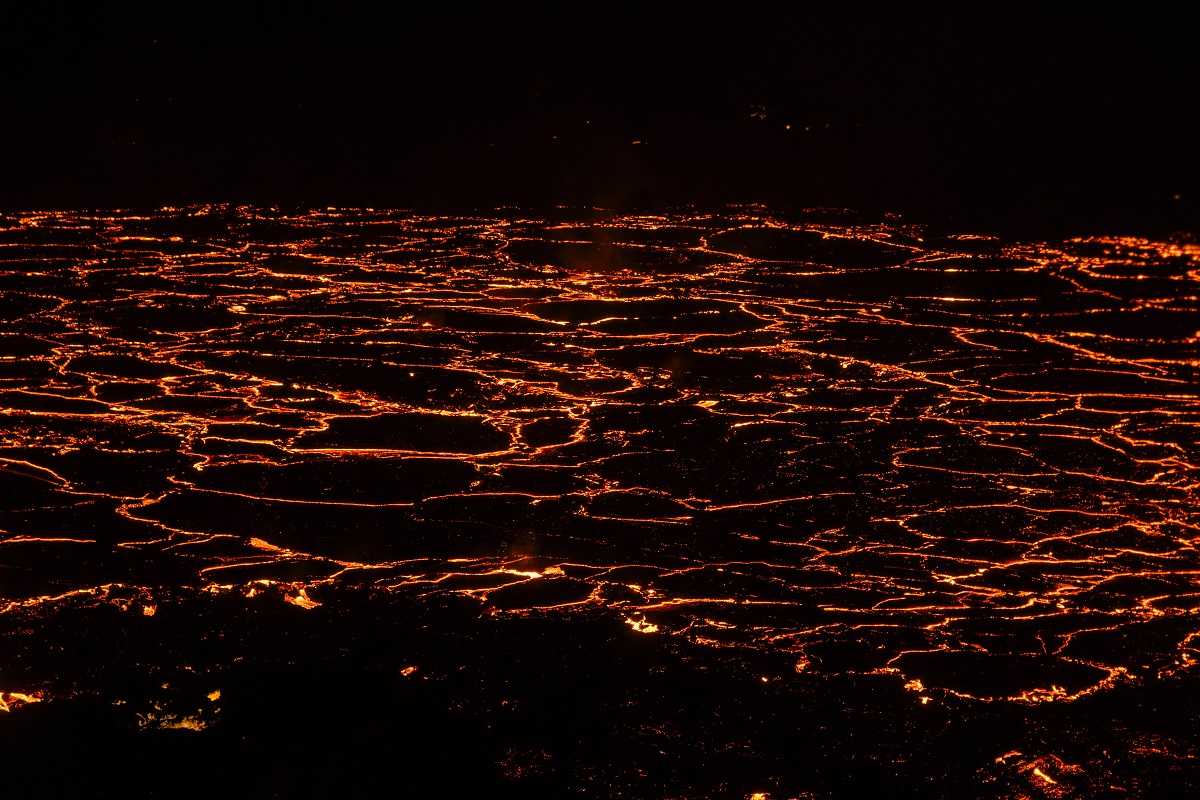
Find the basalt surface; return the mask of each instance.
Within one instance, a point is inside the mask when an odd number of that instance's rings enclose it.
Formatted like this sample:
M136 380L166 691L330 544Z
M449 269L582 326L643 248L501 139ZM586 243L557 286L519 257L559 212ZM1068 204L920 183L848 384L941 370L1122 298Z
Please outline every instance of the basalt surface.
M145 214L32 213L0 217L0 707L0 758L8 784L170 796L218 792L290 797L383 789L442 796L749 797L1171 797L1200 788L1196 662L1200 657L1200 469L1200 245L1114 237L1060 242L1004 242L820 210L786 219L759 208L635 217L566 210L557 217L426 218L403 212L196 207Z

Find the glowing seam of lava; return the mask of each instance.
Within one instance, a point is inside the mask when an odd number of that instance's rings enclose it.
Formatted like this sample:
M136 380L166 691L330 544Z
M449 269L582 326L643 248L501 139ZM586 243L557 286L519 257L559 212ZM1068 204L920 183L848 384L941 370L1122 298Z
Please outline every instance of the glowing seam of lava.
M43 695L39 692L30 693L14 692L0 692L0 712L9 713L14 709L29 704L43 702Z
M806 358L835 357L840 363L840 369L846 369L848 363L862 365L873 372L870 378L855 378L876 388L888 389L885 378L919 381L924 389L932 389L944 403L970 399L987 409L989 403L1004 402L1001 397L1014 399L1074 398L1077 410L1083 410L1085 397L1103 399L1120 397L1128 401L1140 398L1142 405L1149 409L1162 409L1164 402L1172 398L1183 404L1194 401L1193 395L1134 393L1129 391L1109 393L1099 388L1095 392L1053 392L1053 391L1000 390L990 385L988 376L962 375L961 368L949 362L945 372L938 373L938 365L943 357L954 357L953 347L947 346L945 353L933 353L927 361L891 363L898 360L868 352L866 356L829 355L827 344L848 343L848 335L827 333L818 342L805 341L803 325L821 326L822 320L835 321L840 325L860 317L863 306L855 300L833 299L831 302L811 299L764 303L764 297L747 300L735 290L723 293L717 288L697 283L697 291L713 290L712 295L739 302L740 309L754 312L763 322L758 331L780 336L778 345L744 346L731 343L728 353L749 352L751 349L772 358L788 354ZM979 587L963 588L943 605L888 610L881 604L908 596L914 585L919 586L921 582L889 575L872 574L868 568L855 570L839 563L835 574L853 576L851 579L886 593L904 592L903 597L893 596L879 602L874 596L858 606L853 603L822 603L823 612L842 610L861 614L867 611L886 611L895 620L906 614L911 616L914 611L947 611L942 620L921 625L924 629L945 629L951 620L967 618L971 612L963 610L972 604L989 598L991 601L1007 600L1011 603L1003 606L1002 614L1011 615L1017 610L1035 609L1038 601L1058 600L1060 611L1064 604L1073 612L1089 612L1088 600L1071 598L1088 588L1098 588L1111 578L1113 568L1106 565L1087 575L1073 574L1053 578L1053 585L1034 591ZM920 530L916 523L928 509L920 509L910 514L899 514L906 522L914 522L912 535L921 537L907 546L888 549L881 545L877 547L847 547L845 544L831 545L830 541L848 533L840 533L835 526L814 535L796 536L799 541L778 543L800 548L815 547L817 552L805 550L807 554L791 567L810 569L824 559L834 559L849 554L859 556L874 552L886 559L909 556L928 566L921 567L925 578L938 580L940 577L952 583L968 584L990 571L1010 570L1025 565L1053 567L1054 565L1091 565L1096 557L1103 562L1140 554L1155 558L1180 558L1187 535L1180 533L1175 551L1165 555L1128 546L1103 550L1101 548L1092 548L1101 555L1066 560L1052 557L1022 557L1011 561L989 556L983 558L957 558L957 563L975 568L990 565L970 575L953 576L937 567L936 553L920 551L938 542L946 541L949 537ZM1048 472L1004 473L1003 489L1026 494L1021 503L1010 500L978 505L962 504L959 509L986 508L1023 510L1033 515L1047 515L1063 510L1098 522L1139 523L1137 511L1119 507L1112 510L1097 510L1097 508L1085 508L1080 502L1055 502L1061 508L1038 508L1036 498L1052 494L1052 489L1031 485L1052 476L1056 478L1079 478L1089 485L1098 484L1106 498L1133 488L1148 491L1162 488L1160 480L1167 472L1160 472L1151 480L1123 479L1120 476L1102 474L1097 477L1083 469L1054 469ZM575 342L562 342L584 358L583 367L576 364L562 366L564 378L572 374L595 377L601 374L600 360L615 353L617 348L633 342L654 346L661 343L676 347L688 346L695 355L724 356L727 348L699 347L702 334L658 334L658 332L640 337L609 336L596 331L588 332L588 347L579 347L582 337ZM1082 347L1079 341L1063 341L1068 334L1055 334L1018 332L1033 343L1068 350L1073 356L1099 368L1091 372L1098 377L1113 375L1143 378L1155 375L1175 380L1176 387L1187 383L1178 377L1168 374L1168 370L1194 363L1188 360L1167 359L1152 362L1156 366L1145 370L1151 362L1138 359L1097 353ZM511 282L515 287L538 286L538 281L558 280L566 298L593 299L598 297L617 297L624 291L623 287L641 285L640 291L667 296L667 289L638 278L631 270L615 275L598 271L577 272L572 276L570 270L538 271L539 278L514 279ZM455 287L450 305L445 305L443 298L427 287L406 287L389 295L383 282L367 286L380 297L404 298L403 302L420 302L425 297L430 304L449 308L472 308L489 313L501 312L515 318L526 316L525 312L495 309L484 302L475 301L471 296L472 289ZM364 290L353 288L353 281L342 281L328 276L309 276L295 279L298 284L306 281L307 290L289 288L288 293L275 296L275 299L299 301L312 298L316 303L340 302ZM808 403L803 395L813 387L803 386L804 392L793 392L792 402L780 411L762 412L760 409L736 416L711 413L710 419L719 419L731 429L738 425L742 431L768 419L782 417L793 412L829 411L831 414L845 409L835 403ZM765 512L794 501L796 504L816 501L818 498L831 503L836 498L850 496L850 493L813 493L804 497L767 499L750 499L730 498L727 495L708 507L707 512L745 511L757 509ZM1176 450L1172 458L1145 458L1110 447L1095 437L1079 436L1080 439L1089 439L1133 465L1161 465L1164 470L1175 469L1185 473L1195 468L1182 444L1170 441L1138 440ZM440 455L468 463L490 466L503 463L503 459L509 459L507 463L532 463L544 458L556 458L555 449L563 446L552 444L526 450L464 455L458 453ZM987 434L1016 429L1019 423L1008 423L1000 420L983 422L957 420L950 415L947 405L925 409L913 418L926 422L948 423L958 433L974 436L974 431L984 431ZM163 413L111 402L109 408L153 423L160 430L186 434L205 420L205 412L175 414L168 426ZM363 410L399 410L406 407L405 404L378 398L365 391L335 390L318 382L305 383L306 388L340 403L350 403ZM982 350L990 353L1020 351L1020 345L1008 344L1002 348L987 338L990 334L988 326L951 325L950 336L971 354L978 354ZM165 549L179 549L200 542L214 542L240 543L235 536L227 539L207 535L202 531L187 531L188 524L168 524L162 520L138 520L157 529L171 532L176 538L162 541ZM889 330L895 334L898 330L937 331L943 327L940 321L920 322L915 314L913 319L900 319L904 309L894 302L889 307L870 312L873 319L892 326ZM247 414L270 412L292 407L307 400L293 400L291 407L269 398L256 388L231 390L225 397L242 398L242 409ZM585 420L592 410L610 410L622 404L633 406L612 393L579 390L578 397L586 404L568 412L573 416ZM1186 502L1196 487L1195 481L1179 483L1175 488L1180 494L1178 500L1162 496L1153 502L1168 520L1186 522ZM258 299L249 300L256 323L269 321L273 316L278 323L303 318L324 324L340 316L335 314L307 314L280 309L253 308ZM657 386L670 388L672 384L687 381L687 376L660 379L657 369L653 378L647 378L629 367L606 369L604 376L626 376L636 389ZM901 410L902 391L894 391L893 396L869 408L871 424L879 426L896 426L897 418L894 415ZM705 280L734 280L739 273L759 260L750 257L730 257L729 263L705 271ZM481 380L500 375L500 370L480 365L478 369L467 369L477 362L470 348L457 348L452 363ZM515 241L517 237L506 239L499 222L457 220L459 231L474 230L476 235L492 237L495 242ZM64 324L73 324L76 333L88 332L95 336L109 336L115 328L80 324L66 305L49 312ZM572 469L594 468L605 464L605 469L619 468L619 464L608 466L612 454L582 457L573 456L569 447L564 458L572 461ZM525 492L481 492L474 488L463 493L446 493L439 490L436 499L453 501L455 498L483 494L496 498L530 496ZM723 400L774 400L769 391L758 393L748 391L711 392L706 394L719 395ZM1064 264L1070 260L1063 254L1062 264L1044 260L1026 269L1030 275L1041 272L1061 274L1065 270L1075 268ZM1086 276L1071 280L1080 296L1116 298L1115 292L1098 292L1095 286L1088 285ZM285 458L301 459L316 451L295 447L295 437L284 438L279 449ZM321 234L306 235L302 240L290 243L286 249L297 254L322 244ZM538 382L521 380L522 363L528 366L536 361L518 362L504 367L517 372L515 379L500 378L515 388L531 387ZM206 456L202 465L213 466L250 460L250 454ZM553 380L536 387L543 396L550 395L556 402L567 403L577 398L570 392L558 392L550 387ZM480 402L494 404L483 416L494 422L508 419L506 406L492 398ZM622 431L613 441L630 442L655 433L651 425L638 428L636 431ZM817 385L817 388L832 388L836 391L853 385L853 382L827 381L812 376L797 378ZM139 268L139 274L168 274L175 264L184 264L183 261L171 262L169 258L164 262L165 266L147 264ZM220 339L220 328L193 331L177 338L180 342L192 337L193 340ZM348 504L322 501L319 497L313 499L316 504L350 508L391 507L409 507L409 504ZM997 472L973 472L968 470L945 470L943 480L954 481L967 476L997 475ZM593 445L597 441L593 432L579 429L566 444ZM370 251L364 251L363 256L339 261L349 269L371 267ZM444 266L435 259L427 267L412 267L413 273L428 277L438 275ZM1145 596L1133 598L1143 614L1153 613L1147 606L1157 597L1169 597L1156 588L1154 597ZM732 223L721 222L722 231L737 230L740 223L762 221L759 213L736 220ZM1058 424L1060 431L1088 430L1089 425L1103 428L1108 422ZM294 551L272 546L267 552L287 557L307 558L301 546ZM150 508L150 502L136 503L127 498L116 512L128 517L128 511L135 508ZM522 577L531 581L547 572L536 573L534 570L514 569L509 571L513 577ZM1057 640L1057 646L1050 645L1047 649L1057 654L1078 631L1068 632ZM354 317L356 331L372 327L363 320L369 320L371 315L340 315L343 318ZM201 569L220 569L226 566L237 566L251 563L237 557L220 556L232 561ZM878 230L875 233L846 230L841 238L861 238L874 236L881 241ZM959 541L978 543L1003 539L1004 532L996 532L995 537L973 536ZM415 231L420 225L445 226L445 221L426 218L422 222L414 220L408 228ZM612 520L621 518L600 516L593 508L577 513L590 520ZM739 530L730 533L746 536L746 541L763 541L772 537L759 531L754 536ZM472 250L462 243L451 246L453 252L447 258L468 255ZM339 291L345 291L346 297L324 294L314 287L336 285ZM68 397L75 391L69 382L64 382L60 393L48 393L45 397ZM1008 325L1017 325L1016 317L996 318L990 324L1008 329ZM43 418L86 418L86 415L57 415L55 412L31 412ZM928 464L903 467L908 470L918 470L920 475L936 472L936 465L931 467ZM379 273L387 272L392 277L405 274L407 267L379 267ZM731 607L742 607L740 599L710 599L697 601L729 604ZM1171 575L1179 571L1164 568L1162 572L1136 572L1126 574L1147 577L1158 574ZM413 325L413 321L387 320L392 331L405 330L402 325ZM257 379L251 372L233 377L259 382L260 386L272 385L272 381ZM880 478L886 476L888 455L898 458L895 450L880 457L886 460L878 467ZM586 503L596 497L596 490L579 490L580 502ZM686 386L677 387L682 402L688 402L694 390ZM428 234L428 240L450 245L452 236ZM173 393L177 384L172 379L149 381L148 384L170 387ZM463 273L473 280L487 278L486 269ZM1059 409L1046 412L1037 418L1043 422L1052 423ZM768 220L765 226L773 230L789 230L789 226ZM1089 344L1115 338L1097 334L1084 340ZM248 262L242 265L243 273L261 271L258 265ZM1134 366L1134 369L1116 371L1106 368L1112 363ZM329 415L315 410L306 418L311 421L327 418ZM338 452L353 455L368 452L365 448L320 452ZM651 476L637 484L651 489L658 476ZM432 563L427 568L427 577L436 579L439 568ZM90 383L105 379L93 372L81 379ZM356 568L387 569L387 563L359 565ZM1055 538L1046 536L1039 537L1034 543L1025 543L1031 548ZM261 499L258 494L231 492L230 496ZM205 301L201 292L186 294L196 303ZM1083 530L1065 538L1068 541L1098 530ZM659 608L671 606L670 589L665 600L660 598ZM1175 419L1188 425L1196 424L1175 411ZM1047 614L1021 618L1054 618L1056 611L1049 609ZM120 217L111 217L112 231L119 231ZM712 342L724 334L703 334L704 341ZM97 493L91 495L123 499L119 493ZM201 371L212 377L220 374L199 364ZM325 214L325 222L333 224L339 217L333 214ZM769 382L777 386L783 379L773 374L769 376ZM395 453L429 455L426 451L406 450ZM277 456L252 456L272 464ZM256 563L269 564L274 555L265 555ZM246 210L247 215L270 219L271 216ZM372 332L371 341L381 341L388 337ZM821 442L824 437L812 436L803 444ZM829 272L805 271L810 279ZM642 453L650 452L652 449L635 445L632 449ZM392 252L412 253L412 248L397 247ZM65 362L56 364L60 376L64 375ZM620 230L622 223L604 226L605 229ZM963 647L961 642L953 641L953 634L946 634L955 647ZM474 559L464 561L474 567L484 563ZM631 251L648 251L651 249L633 245ZM303 215L289 215L286 219L305 220ZM664 575L678 575L685 571L678 570L665 572ZM794 453L802 453L801 442L797 441ZM362 359L343 359L342 363L361 362ZM857 441L851 436L834 443L840 445L843 441ZM415 567L410 571L414 580L420 570ZM687 276L688 283L700 280L697 276ZM1118 628L1086 628L1082 630L1113 630ZM539 407L537 402L528 401L529 409ZM200 397L220 397L220 394L200 394ZM1022 453L1033 458L1032 451L1018 449ZM719 597L726 593L718 590L709 594ZM178 381L179 389L187 388L185 381ZM891 466L900 469L899 460L893 460ZM567 278L581 278L577 286ZM235 280L221 282L235 288ZM693 494L715 494L707 491L693 491ZM601 600L595 593L588 598L600 602ZM337 260L323 257L328 265ZM234 246L227 247L229 253L238 250ZM716 233L707 236L706 240L721 235ZM144 542L143 545L159 544L156 541ZM575 334L562 331L564 338ZM926 618L918 616L918 621L925 624ZM136 543L122 542L122 548ZM1136 418L1137 412L1123 415ZM246 245L239 252L249 253ZM1070 262L1087 267L1082 261ZM140 237L143 240L153 241L152 237ZM479 336L489 335L486 332L476 332ZM528 241L539 241L536 237L529 237ZM196 444L188 439L188 448ZM363 225L382 224L368 221ZM279 347L281 353L286 352L286 347ZM27 441L26 437L15 440L19 442ZM174 486L167 486L168 491L174 491ZM655 561L655 556L649 556L648 561ZM545 497L554 497L554 493L547 493ZM397 579L409 579L405 576L396 576ZM244 302L244 297L239 296L238 302ZM782 531L781 536L786 536L790 532ZM89 307L98 307L97 303L91 303ZM1125 506L1133 502L1125 499ZM781 585L787 586L786 580L781 581ZM247 450L249 442L242 443ZM965 318L955 318L961 323ZM829 312L823 319L820 315ZM931 355L921 351L920 355ZM797 458L808 458L797 454ZM81 269L80 274L89 272ZM595 322L584 323L594 326ZM1055 426L1046 424L1047 429ZM697 641L705 638L696 636ZM146 515L153 518L153 512ZM478 574L478 573L462 573L462 574Z

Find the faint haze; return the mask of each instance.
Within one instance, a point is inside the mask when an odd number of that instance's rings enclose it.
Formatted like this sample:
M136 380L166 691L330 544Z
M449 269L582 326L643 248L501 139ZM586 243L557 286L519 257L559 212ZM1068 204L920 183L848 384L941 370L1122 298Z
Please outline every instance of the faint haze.
M1085 6L938 4L880 10L869 5L760 3L723 11L677 4L525 4L381 9L351 5L282 11L161 8L142 13L107 8L74 15L41 8L10 13L0 34L0 65L11 79L0 102L6 124L0 136L0 205L7 207L178 203L202 200L468 208L501 204L587 204L626 207L741 201L862 207L972 222L1186 228L1198 206L1200 113L1192 99L1200 82L1197 56L1182 20L1165 11L1102 3Z

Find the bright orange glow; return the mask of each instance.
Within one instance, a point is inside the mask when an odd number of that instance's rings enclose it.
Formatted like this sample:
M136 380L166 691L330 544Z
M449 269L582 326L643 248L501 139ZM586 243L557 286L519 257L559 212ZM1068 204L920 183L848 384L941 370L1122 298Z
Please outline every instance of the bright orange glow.
M155 632L184 601L243 603L250 615L273 607L312 624L338 612L339 591L451 596L487 618L601 616L641 647L747 648L783 654L795 668L765 683L853 671L892 684L912 712L915 694L930 715L950 702L1063 704L1153 677L1175 676L1199 663L1199 379L1200 244L1114 237L1015 245L980 236L939 237L913 226L815 212L789 223L755 207L557 223L503 217L436 218L356 208L288 215L255 208L200 207L143 215L48 212L25 215L0 232L0 271L22 290L3 294L15 327L0 339L0 484L14 512L0 532L0 563L20 572L0 611L32 621L69 606L119 608L126 623ZM146 711L145 726L201 729L211 720L191 711ZM1129 631L1162 624L1167 633L1146 653L1110 646ZM172 587L134 585L143 565L188 577ZM1050 762L1023 773L1048 785L1071 780ZM41 694L0 694L2 711L40 700Z

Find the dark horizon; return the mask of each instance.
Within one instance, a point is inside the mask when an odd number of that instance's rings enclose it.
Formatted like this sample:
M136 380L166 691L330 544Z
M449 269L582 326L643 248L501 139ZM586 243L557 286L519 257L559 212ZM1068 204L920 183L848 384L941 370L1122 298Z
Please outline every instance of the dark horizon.
M762 3L735 13L618 4L566 8L524 3L515 10L458 7L381 12L356 3L335 12L96 12L70 17L50 9L16 12L1 33L6 86L0 210L153 207L211 202L302 207L410 207L420 211L467 212L501 206L598 206L622 211L758 202L784 210L825 205L901 214L909 221L988 232L1072 235L1195 232L1200 206L1200 110L1192 101L1200 70L1180 19L1165 11L1132 10L1113 5L1076 9L1035 5L907 10Z

